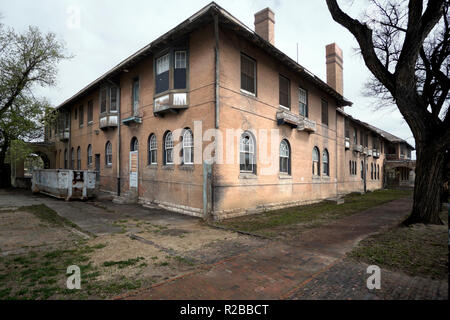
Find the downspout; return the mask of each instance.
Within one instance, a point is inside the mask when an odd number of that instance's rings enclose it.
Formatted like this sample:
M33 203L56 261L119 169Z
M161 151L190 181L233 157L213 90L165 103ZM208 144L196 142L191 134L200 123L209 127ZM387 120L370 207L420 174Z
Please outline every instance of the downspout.
M338 122L337 120L338 114L339 113L335 112L335 131L336 135L335 146L336 144L335 151L335 168L336 186L336 197L337 199L339 194L338 189L339 184L338 175L338 128L337 126ZM345 135L345 117L344 119L344 137ZM344 156L345 158L345 153Z
M118 92L117 103L117 122L118 120L117 129L117 155L116 162L117 160L116 181L116 190L117 196L120 196L121 192L120 169L121 171L121 89L119 85L110 80L107 81L117 88Z

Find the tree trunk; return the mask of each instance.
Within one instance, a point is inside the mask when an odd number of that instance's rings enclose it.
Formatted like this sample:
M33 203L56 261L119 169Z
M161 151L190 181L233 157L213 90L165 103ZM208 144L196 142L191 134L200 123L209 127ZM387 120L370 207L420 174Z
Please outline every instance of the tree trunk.
M414 200L412 213L404 222L405 226L416 223L433 224L443 224L439 217L443 178L443 172L445 165L445 155L442 150L442 146L437 146L431 141L428 143L418 144L416 152L417 157L416 164L416 172L414 192Z

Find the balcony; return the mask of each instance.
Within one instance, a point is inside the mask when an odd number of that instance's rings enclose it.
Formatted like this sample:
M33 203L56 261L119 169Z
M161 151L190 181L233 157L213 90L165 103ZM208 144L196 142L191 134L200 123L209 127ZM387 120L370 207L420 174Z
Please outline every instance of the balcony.
M368 148L366 147L364 147L362 152L364 155L368 155Z
M360 152L360 154L363 150L363 149L362 145L354 144L353 145L353 151Z
M69 134L69 129L67 128L63 131L61 131L57 133L57 138L61 141L65 141L69 140L70 132Z
M373 149L367 149L367 154L369 157L373 155L372 150Z
M118 125L118 117L117 113L101 113L99 117L99 125L100 129L107 129L110 127L117 127Z
M297 130L301 131L310 132L315 132L316 130L316 122L307 118L301 117L300 116L298 127L297 125Z
M278 125L282 125L285 124L294 128L298 128L300 121L300 116L292 113L290 111L281 109L277 111L276 116Z
M345 140L345 148L346 150L350 149L350 138L346 137Z
M380 156L380 151L377 149L373 149L372 154L374 158L379 158Z
M167 113L178 113L180 110L189 108L188 93L184 92L168 92L170 93L158 97L154 99L153 111L155 116L162 116Z

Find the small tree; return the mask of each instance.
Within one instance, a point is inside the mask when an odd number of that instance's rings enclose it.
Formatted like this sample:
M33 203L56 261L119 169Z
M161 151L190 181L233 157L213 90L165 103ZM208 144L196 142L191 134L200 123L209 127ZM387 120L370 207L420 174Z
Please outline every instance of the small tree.
M334 20L351 32L357 40L364 62L373 75L368 84L367 91L385 102L394 103L408 124L414 136L416 144L416 174L413 209L405 224L420 223L440 224L439 212L444 173L450 145L450 115L448 111L450 82L449 72L450 35L448 10L450 1L438 0L429 0L425 8L422 0L412 0L406 5L404 1L386 0L372 0L369 13L361 21L352 18L342 11L336 0L327 0L328 8Z
M42 34L37 27L29 27L27 31L21 34L16 32L12 29L7 29L0 23L0 178L5 171L5 158L12 141L17 140L30 141L42 137L43 131L43 124L48 118L46 114L50 107L48 101L35 96L34 91L39 87L54 86L56 83L57 65L60 61L70 57L64 53L65 49L63 43L57 40L54 33Z

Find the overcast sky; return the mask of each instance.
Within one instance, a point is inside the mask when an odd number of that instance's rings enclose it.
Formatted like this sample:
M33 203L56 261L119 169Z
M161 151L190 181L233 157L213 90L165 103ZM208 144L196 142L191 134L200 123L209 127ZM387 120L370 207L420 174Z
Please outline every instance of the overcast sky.
M0 0L0 12L3 17L2 22L18 31L23 31L30 25L38 26L42 31L56 33L58 38L65 41L68 52L74 55L73 59L60 63L59 80L57 87L39 91L56 106L86 85L135 52L192 15L210 2L206 0L167 0L161 1L139 0L122 1L116 0L39 0ZM254 28L254 13L268 6L275 12L275 46L295 60L297 59L297 42L299 47L299 63L322 79L326 81L325 46L335 41L344 51L344 95L355 104L351 107L346 107L345 111L356 118L374 125L406 140L415 146L412 134L400 113L395 109L375 111L376 101L363 96L362 88L370 73L365 66L361 56L354 51L358 43L348 31L333 21L324 1L294 0L289 1L247 0L216 0L217 3L249 27ZM367 2L345 0L340 2L347 12L358 18Z

